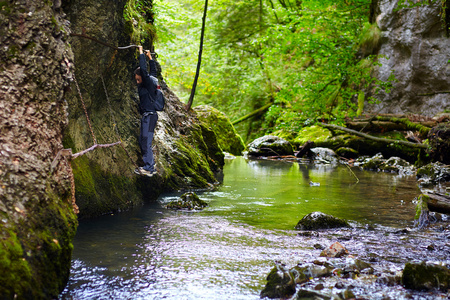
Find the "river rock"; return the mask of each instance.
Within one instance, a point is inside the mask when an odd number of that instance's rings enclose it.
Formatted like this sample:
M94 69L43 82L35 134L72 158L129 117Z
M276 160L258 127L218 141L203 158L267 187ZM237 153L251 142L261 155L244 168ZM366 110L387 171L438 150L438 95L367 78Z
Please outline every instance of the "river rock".
M276 136L267 135L254 140L248 146L248 155L257 157L262 156L276 156L293 155L294 153L292 145L288 141Z
M267 282L265 288L261 291L260 296L262 298L266 297L271 299L276 298L289 298L295 293L296 289L296 284L293 276L290 272L290 270L283 265L279 263L277 263L276 267L273 268L267 277Z
M315 147L310 150L312 153L312 159L316 162L320 163L333 164L337 164L338 162L337 156L335 152L331 149L319 147Z
M296 300L330 300L333 298L332 297L315 291L305 290L307 289L302 289L298 291L295 297Z
M335 242L330 246L322 251L320 255L322 257L338 258L349 254L348 250L341 244L339 242Z
M206 105L201 105L194 108L197 113L198 118L205 123L206 126L211 128L216 135L218 143L222 150L226 152L230 153L234 155L242 155L242 153L245 149L245 145L241 137L236 130L227 116L213 107Z
M166 208L171 209L178 210L182 209L189 210L201 210L208 205L207 203L199 198L198 195L192 192L188 192L188 193L183 194L178 200L172 201L166 205Z
M396 173L400 175L411 175L415 174L416 170L415 167L405 160L401 158L397 157L393 156L395 157L391 157L381 164L381 169L385 172L391 172Z
M360 158L356 160L355 165L360 167L365 170L378 171L380 170L382 166L385 162L386 161L381 153L379 153L371 157L360 157Z
M295 227L295 229L300 230L311 230L326 229L344 227L350 227L347 221L340 219L330 215L325 214L321 212L312 212L301 219Z
M450 166L444 164L440 162L435 162L426 165L422 167L417 170L416 175L419 180L419 183L422 185L430 184L445 181L450 181Z
M450 269L444 266L431 263L422 262L422 263L413 263L407 263L403 271L402 281L404 286L407 288L417 290L426 290L439 289L445 291L450 288Z

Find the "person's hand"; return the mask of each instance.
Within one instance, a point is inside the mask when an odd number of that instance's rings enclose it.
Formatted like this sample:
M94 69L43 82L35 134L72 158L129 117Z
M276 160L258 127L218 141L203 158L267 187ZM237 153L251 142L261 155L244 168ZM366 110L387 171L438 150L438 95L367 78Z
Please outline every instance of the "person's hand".
M140 54L143 54L143 46L139 45L138 47Z
M150 50L144 50L145 54L148 56L149 60L152 60L152 58Z

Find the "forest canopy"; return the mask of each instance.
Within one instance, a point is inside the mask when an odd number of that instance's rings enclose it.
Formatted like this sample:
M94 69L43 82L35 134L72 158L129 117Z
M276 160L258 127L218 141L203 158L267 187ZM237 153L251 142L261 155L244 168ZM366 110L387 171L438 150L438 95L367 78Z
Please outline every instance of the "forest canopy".
M392 82L381 82L372 76L373 65L377 64L376 55L381 33L376 23L369 22L373 9L371 0L342 1L274 0L218 0L209 2L201 72L193 105L209 104L225 112L233 121L260 108L253 121L237 127L248 132L247 138L275 132L285 135L295 134L303 126L312 124L323 118L339 124L346 117L360 115L365 102L372 101L379 90L389 90ZM157 15L155 25L159 39L156 49L159 53L165 79L182 100L186 101L190 92L196 64L204 1L194 0L183 1L173 0L156 0L153 5Z

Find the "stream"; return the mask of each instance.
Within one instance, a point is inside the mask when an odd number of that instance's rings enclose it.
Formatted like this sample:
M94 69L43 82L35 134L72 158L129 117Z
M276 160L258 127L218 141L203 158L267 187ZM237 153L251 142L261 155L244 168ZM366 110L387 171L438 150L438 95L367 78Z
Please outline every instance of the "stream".
M321 251L314 246L318 244L326 247L337 241L344 245L353 256L372 264L376 274L358 279L332 277L327 279L314 279L304 286L312 289L319 283L324 284L324 293L335 294L340 291L336 286L337 281L351 287L354 295L367 299L447 299L447 294L437 292L421 292L408 290L399 285L390 286L375 281L380 274L394 275L403 270L404 264L409 261L439 261L449 265L449 251L450 235L448 223L441 223L424 230L414 230L415 199L419 194L415 177L364 171L352 168L354 175L344 166L316 165L277 161L237 159L226 159L223 182L217 189L197 194L210 205L202 211L191 212L165 210L164 205L179 197L182 193L162 194L157 203L147 204L129 211L90 220L81 220L74 244L71 274L67 287L60 295L60 299L257 299L266 282L267 275L274 266L274 261L280 261L291 267L300 262L311 262L317 259ZM293 228L303 216L315 210L349 220L353 228L323 231L317 236L302 236Z

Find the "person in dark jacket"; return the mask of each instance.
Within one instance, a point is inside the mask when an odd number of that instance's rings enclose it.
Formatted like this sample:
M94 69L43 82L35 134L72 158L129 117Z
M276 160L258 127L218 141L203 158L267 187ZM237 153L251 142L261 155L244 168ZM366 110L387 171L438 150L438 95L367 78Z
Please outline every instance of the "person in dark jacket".
M134 72L135 79L137 84L140 102L141 124L139 142L143 158L144 166L136 169L134 173L141 175L152 176L156 174L154 158L152 148L152 142L156 125L158 118L154 105L154 100L156 95L157 85L156 75L157 77L156 63L152 59L150 51L146 50L144 55L143 47L139 45L139 67ZM147 71L147 65L145 56L149 57L150 75Z

